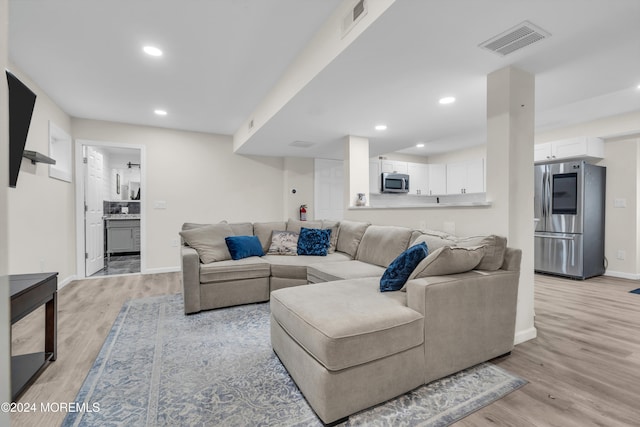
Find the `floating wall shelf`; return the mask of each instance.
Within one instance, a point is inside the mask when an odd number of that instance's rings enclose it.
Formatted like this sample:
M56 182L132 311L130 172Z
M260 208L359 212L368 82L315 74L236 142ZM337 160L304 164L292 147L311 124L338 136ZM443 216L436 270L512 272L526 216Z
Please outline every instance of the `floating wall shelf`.
M35 164L39 162L42 163L53 164L54 166L57 162L53 159L40 153L33 151L28 150L24 150L23 154L23 158L24 157L30 160L31 160L32 164Z

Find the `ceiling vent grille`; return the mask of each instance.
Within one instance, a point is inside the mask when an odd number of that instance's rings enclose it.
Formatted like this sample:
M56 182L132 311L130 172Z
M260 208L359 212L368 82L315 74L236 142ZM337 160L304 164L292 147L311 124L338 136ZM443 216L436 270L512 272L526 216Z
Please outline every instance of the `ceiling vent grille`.
M368 7L367 0L359 0L349 12L344 16L342 23L342 37L346 36L355 26L368 12Z
M540 41L551 36L551 34L528 21L525 21L520 24L484 42L478 46L503 56L505 56L532 44Z

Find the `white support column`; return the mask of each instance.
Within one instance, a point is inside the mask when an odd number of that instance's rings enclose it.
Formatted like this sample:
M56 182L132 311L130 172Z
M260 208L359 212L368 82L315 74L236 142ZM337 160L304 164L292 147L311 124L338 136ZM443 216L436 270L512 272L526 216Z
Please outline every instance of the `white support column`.
M519 343L536 337L536 330L534 324L534 265L533 210L534 188L533 164L535 92L535 79L533 75L513 67L507 67L489 74L487 78L487 198L493 202L496 209L496 224L507 237L509 246L522 249L523 254L521 268L517 310L515 343Z
M345 140L344 165L345 187L344 196L345 194L345 207L347 208L355 205L358 193L365 193L367 200L367 206L369 203L369 142L367 138L352 136L347 136Z

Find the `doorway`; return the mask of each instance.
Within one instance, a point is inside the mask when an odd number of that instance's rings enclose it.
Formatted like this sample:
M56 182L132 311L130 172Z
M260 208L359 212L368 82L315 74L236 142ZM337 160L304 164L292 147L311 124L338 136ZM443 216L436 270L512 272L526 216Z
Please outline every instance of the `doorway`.
M144 271L145 259L144 231L145 227L144 208L144 196L146 192L144 173L144 147L135 145L76 140L76 192L78 267L78 277L98 277L114 275L140 273Z

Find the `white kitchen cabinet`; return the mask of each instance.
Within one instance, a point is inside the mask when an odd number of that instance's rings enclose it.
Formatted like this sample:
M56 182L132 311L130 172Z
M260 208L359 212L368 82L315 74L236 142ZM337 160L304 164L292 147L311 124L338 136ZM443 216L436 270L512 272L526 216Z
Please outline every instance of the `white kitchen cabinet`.
M581 137L567 139L549 142L541 144L534 145L534 162L541 162L557 160L581 158L599 160L604 158L604 142L601 138Z
M429 191L428 192L429 195L443 195L447 193L447 168L446 164L430 164L428 172L429 175L428 180Z
M483 158L463 162L451 163L447 164L446 168L447 172L447 194L481 193L485 191L484 159Z
M381 172L385 173L397 173L408 174L408 162L389 160L381 160L380 164L381 166Z
M409 177L409 194L425 195L429 195L429 164L412 163L408 163L407 168Z

